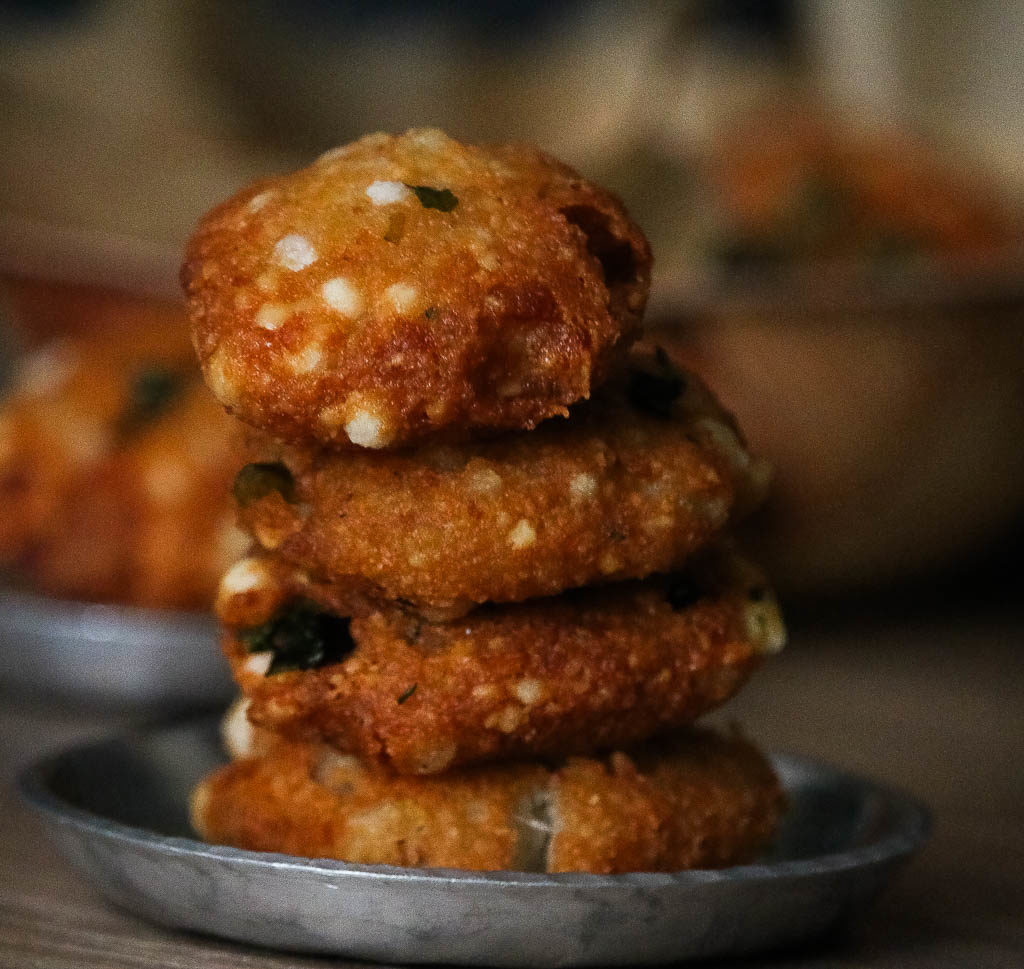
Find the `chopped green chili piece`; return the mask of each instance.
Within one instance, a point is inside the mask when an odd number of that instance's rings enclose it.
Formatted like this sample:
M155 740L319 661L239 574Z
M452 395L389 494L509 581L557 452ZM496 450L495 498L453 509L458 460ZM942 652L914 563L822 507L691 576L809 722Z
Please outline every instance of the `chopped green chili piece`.
M458 198L447 188L439 189L427 186L407 185L406 186L416 195L421 205L425 208L435 209L444 212L451 212L458 204Z
M657 372L642 370L635 370L630 373L627 389L629 400L634 406L655 416L667 419L671 417L674 403L685 392L686 382L683 376L673 365L666 352L660 346L656 351L656 362Z
M413 683L410 687L401 694L397 699L397 703L400 705L404 703L413 696L417 689L417 683Z
M425 310L424 315L426 319L430 320L436 315L437 309L435 306L430 306Z
M182 394L188 379L185 374L157 365L138 372L133 378L127 403L118 421L118 430L124 435L136 432L168 411Z
M281 462L258 462L245 465L235 476L232 491L237 502L243 508L247 508L254 502L276 491L289 503L295 503L295 482L290 470Z
M314 669L339 662L354 650L355 644L350 631L350 620L321 610L317 605L305 600L297 600L282 607L266 623L241 631L240 639L250 653L273 652L273 658L266 675L288 671Z

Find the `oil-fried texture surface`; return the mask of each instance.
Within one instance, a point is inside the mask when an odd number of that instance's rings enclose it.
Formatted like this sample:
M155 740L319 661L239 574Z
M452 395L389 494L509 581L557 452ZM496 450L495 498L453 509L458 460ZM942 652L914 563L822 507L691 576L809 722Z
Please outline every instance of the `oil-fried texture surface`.
M557 799L560 826L549 850L549 871L587 871L609 873L636 870L661 870L723 867L752 861L772 836L785 803L781 788L769 765L752 744L703 731L674 738L664 746L626 755L617 753L602 761L574 757L557 773Z
M695 376L672 371L649 354L633 354L629 370L566 420L551 421L532 431L469 446L430 446L398 454L318 454L261 440L251 442L254 460L283 462L295 478L296 492L289 503L277 490L239 510L239 523L265 547L317 573L388 599L403 599L431 618L451 618L484 601L518 601L554 594L568 588L640 577L677 568L721 530L733 510L744 510L759 499L767 479L765 464L749 456L732 421Z
M326 155L305 170L252 185L205 216L189 244L182 273L197 350L208 382L219 399L243 419L289 440L381 447L420 440L440 431L463 435L476 429L528 429L588 394L636 334L646 299L650 270L650 248L616 199L558 162L527 146L467 147L432 129L417 129L400 136L371 135Z
M455 867L490 870L515 867L518 838L516 810L544 780L546 771L538 766L488 768L437 779L400 778L368 769L351 757L342 757L314 745L280 744L267 756L236 761L207 778L192 796L193 825L205 840L256 850L273 851L302 856L335 858L357 863Z
M0 522L0 563L32 587L56 596L162 607L207 608L221 574L247 548L248 540L234 525L228 490L240 458L229 419L199 380L190 351L183 313L152 312L142 304L132 316L91 332L54 340L20 361L8 398L0 408L0 497L6 510Z
M311 745L281 743L264 756L238 760L205 778L192 797L192 823L205 840L244 848L356 862L488 870L577 871L611 873L727 866L752 860L771 837L783 806L783 795L772 770L752 745L737 737L724 738L707 731L691 731L640 757L617 753L603 760L573 759L561 768L524 763L460 770L439 778L402 778L361 765L355 758L336 755Z
M772 599L757 571L730 558L686 575L630 583L511 606L481 608L457 622L437 624L395 610L366 612L330 635L344 638L345 658L316 668L267 673L275 654L266 641L252 653L252 631L269 618L285 616L298 597L335 611L348 600L335 598L330 587L302 580L271 559L247 559L225 577L217 603L221 618L231 622L222 640L237 682L248 697L251 722L303 739L318 739L406 774L433 774L461 764L517 757L589 753L635 743L691 721L730 698L745 682L763 653L779 650L784 634Z

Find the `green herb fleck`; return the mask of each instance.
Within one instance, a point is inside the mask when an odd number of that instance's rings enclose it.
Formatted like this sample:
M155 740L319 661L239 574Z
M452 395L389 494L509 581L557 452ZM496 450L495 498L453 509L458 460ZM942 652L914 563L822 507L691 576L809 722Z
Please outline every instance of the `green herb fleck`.
M661 418L671 418L674 403L685 392L686 382L683 376L673 365L667 353L660 347L656 349L655 362L655 370L635 370L630 373L627 389L628 398L635 407Z
M297 600L282 607L266 623L241 631L239 637L249 653L273 652L273 658L266 675L288 671L314 669L339 662L355 649L355 644L350 631L350 620L324 611L313 603L305 600Z
M679 611L695 604L705 592L690 574L678 574L671 577L667 586L665 596L673 610Z
M188 379L184 373L157 366L153 366L139 372L134 377L130 388L128 401L117 423L118 429L123 436L136 432L168 411L182 394Z
M424 315L426 319L430 320L436 315L437 309L435 306L430 306L425 310Z
M289 469L282 462L258 462L245 465L235 476L232 491L237 502L243 508L247 508L253 503L275 491L281 494L285 501L292 503L296 501L294 479Z
M609 534L610 540L617 542L625 541L626 537L625 533L621 531L616 529L612 529Z
M405 185L416 195L423 208L435 209L444 212L451 212L458 204L458 198L447 188L439 189L427 186Z
M417 689L417 683L413 683L410 687L401 694L397 699L397 703L400 705L404 703L413 696Z

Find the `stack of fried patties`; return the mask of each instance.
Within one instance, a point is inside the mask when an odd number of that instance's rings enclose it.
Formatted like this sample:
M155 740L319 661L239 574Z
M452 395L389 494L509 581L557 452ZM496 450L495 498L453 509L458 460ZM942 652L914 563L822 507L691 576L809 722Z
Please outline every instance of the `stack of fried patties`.
M780 787L765 759L744 738L691 727L696 718L729 699L785 634L761 575L732 552L722 530L763 491L763 468L747 454L735 427L696 377L677 370L663 353L635 348L650 278L648 243L615 198L533 148L464 146L431 129L398 136L372 135L329 153L305 170L252 186L207 215L191 241L183 274L198 353L211 389L247 426L251 459L234 481L239 520L260 549L224 575L217 603L225 650L243 695L225 721L232 762L201 782L192 803L195 826L209 840L247 848L359 862L457 868L613 872L724 866L752 859L770 837L781 807Z

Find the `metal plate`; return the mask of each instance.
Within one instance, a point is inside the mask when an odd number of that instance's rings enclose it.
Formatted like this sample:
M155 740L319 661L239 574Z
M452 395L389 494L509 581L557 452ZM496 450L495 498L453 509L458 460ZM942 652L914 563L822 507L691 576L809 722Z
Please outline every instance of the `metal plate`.
M527 967L651 963L745 953L815 936L854 912L879 891L894 869L925 841L930 826L927 810L908 796L801 758L775 757L791 806L775 846L762 863L718 871L619 875L486 873L343 864L209 846L190 837L186 808L189 790L202 775L222 761L215 722L207 719L148 730L74 749L31 766L21 777L21 790L67 858L112 902L162 924L269 947L389 962L477 964Z
M0 685L8 689L53 695L92 705L126 708L196 708L226 701L233 693L227 665L216 647L217 627L212 617L198 614L61 600L0 586Z

